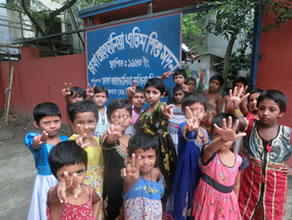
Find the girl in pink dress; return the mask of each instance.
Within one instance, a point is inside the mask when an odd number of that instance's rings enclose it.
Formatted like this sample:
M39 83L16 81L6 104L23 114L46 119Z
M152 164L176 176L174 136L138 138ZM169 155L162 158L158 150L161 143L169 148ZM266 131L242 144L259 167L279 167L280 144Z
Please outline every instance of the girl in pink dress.
M208 219L225 220L230 219L234 220L241 219L241 215L239 209L237 197L239 192L240 170L244 169L248 164L247 160L232 152L230 148L235 140L245 135L245 133L236 133L239 122L235 117L224 113L219 113L212 121L212 133L213 141L208 145L203 147L201 151L201 167L202 175L194 196L193 211L193 215L195 219ZM228 117L228 125L226 125L226 120Z

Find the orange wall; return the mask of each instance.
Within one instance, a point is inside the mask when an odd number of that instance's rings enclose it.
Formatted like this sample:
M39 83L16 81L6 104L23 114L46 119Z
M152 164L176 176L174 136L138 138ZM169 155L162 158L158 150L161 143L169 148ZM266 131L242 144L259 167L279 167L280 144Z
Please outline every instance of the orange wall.
M63 122L67 123L65 112L65 102L61 90L64 86L64 82L71 82L73 86L78 86L86 88L87 80L85 58L84 54L60 56L56 57L39 58L38 48L23 47L21 51L21 55L22 59L19 61L12 62L14 69L14 74L11 101L10 112L15 112L26 115L32 115L32 110L36 104L46 101L51 101L57 104L61 108L63 117ZM3 109L2 100L4 100L4 90L8 84L8 62L0 62L0 109Z
M261 37L260 46L260 54L262 57L259 62L257 80L257 87L267 89L276 89L281 91L287 96L288 100L288 107L286 112L284 116L279 123L292 127L292 64L292 21L291 19L287 26L286 24L281 25L280 31L273 31L266 33L262 33ZM273 17L269 16L270 17L264 17L263 25L265 25L272 21Z

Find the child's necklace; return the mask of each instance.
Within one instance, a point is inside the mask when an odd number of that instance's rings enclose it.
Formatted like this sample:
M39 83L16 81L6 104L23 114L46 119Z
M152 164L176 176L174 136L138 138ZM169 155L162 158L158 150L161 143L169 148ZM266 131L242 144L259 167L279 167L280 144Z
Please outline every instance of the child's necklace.
M150 175L151 187L148 187L148 186L145 179L141 176L141 177L143 180L146 186L143 188L150 194L154 193L154 190L152 188L152 176L150 171Z

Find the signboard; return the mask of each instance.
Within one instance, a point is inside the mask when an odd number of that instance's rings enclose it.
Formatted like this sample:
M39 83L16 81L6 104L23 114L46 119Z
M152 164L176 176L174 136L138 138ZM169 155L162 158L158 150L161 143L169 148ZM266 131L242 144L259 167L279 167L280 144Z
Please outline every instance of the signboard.
M127 94L125 89L131 86L133 81L138 82L138 85L143 88L148 79L154 77L159 77L165 72L174 70L180 66L181 46L181 14L174 14L165 16L142 20L94 30L86 32L87 46L87 64L88 82L90 85L103 86L108 89L111 98L125 98ZM168 87L174 87L172 76L170 79L164 80Z

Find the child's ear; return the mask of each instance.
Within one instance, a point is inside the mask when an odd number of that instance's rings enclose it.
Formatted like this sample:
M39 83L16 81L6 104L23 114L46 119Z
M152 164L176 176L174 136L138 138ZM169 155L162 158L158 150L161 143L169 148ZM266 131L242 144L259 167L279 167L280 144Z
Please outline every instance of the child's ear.
M36 128L40 129L39 125L37 121L34 121L33 124Z
M281 118L284 114L284 112L280 112L278 116L278 118Z
M161 98L163 98L166 94L166 92L163 92L160 97Z

